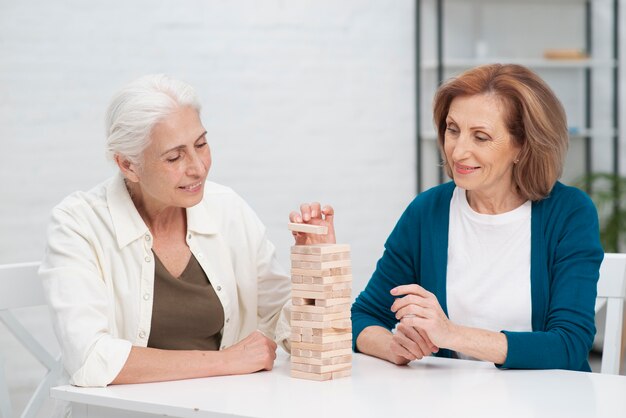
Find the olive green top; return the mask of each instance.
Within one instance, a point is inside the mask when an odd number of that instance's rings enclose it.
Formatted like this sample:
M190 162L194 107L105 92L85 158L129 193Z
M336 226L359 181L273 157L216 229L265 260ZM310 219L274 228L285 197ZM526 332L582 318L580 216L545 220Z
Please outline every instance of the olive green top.
M156 265L155 269L154 292L151 328L148 343L148 347L179 350L218 350L221 342L221 331L224 325L224 314L223 307L212 286L206 274L193 254L182 274L177 278L173 277L155 254Z

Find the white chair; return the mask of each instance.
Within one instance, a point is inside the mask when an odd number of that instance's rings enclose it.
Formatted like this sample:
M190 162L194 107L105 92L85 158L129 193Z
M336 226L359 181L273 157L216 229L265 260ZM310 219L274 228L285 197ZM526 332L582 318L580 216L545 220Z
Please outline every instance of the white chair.
M39 262L0 265L0 319L23 346L29 350L38 361L49 370L40 382L20 416L23 418L36 416L39 409L48 396L50 387L56 383L62 371L61 355L54 357L44 348L18 320L10 311L14 309L37 306L46 304L41 283L37 273ZM13 418L13 413L3 366L3 361L0 357L0 415L4 418Z
M626 254L606 253L600 269L600 275L597 288L597 293L596 312L606 304L606 317L602 350L601 373L606 374L619 374L621 361L624 300L626 297Z

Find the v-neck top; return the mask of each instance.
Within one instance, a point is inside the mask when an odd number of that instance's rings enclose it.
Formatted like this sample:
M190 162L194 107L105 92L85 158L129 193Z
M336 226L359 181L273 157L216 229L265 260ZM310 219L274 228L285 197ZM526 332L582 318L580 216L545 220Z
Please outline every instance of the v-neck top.
M180 277L176 278L168 271L155 253L155 270L154 293L151 327L148 343L148 347L179 350L218 350L221 342L221 331L224 325L224 314L223 307L211 284L209 279L193 254Z

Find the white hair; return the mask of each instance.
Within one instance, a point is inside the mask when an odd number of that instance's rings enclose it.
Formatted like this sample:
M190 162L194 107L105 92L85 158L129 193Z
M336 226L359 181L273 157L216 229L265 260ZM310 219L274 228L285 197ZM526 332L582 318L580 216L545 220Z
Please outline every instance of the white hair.
M105 121L107 154L109 158L114 159L115 155L119 155L136 164L140 164L142 155L149 144L151 132L155 125L179 107L189 106L200 112L200 104L193 88L188 84L182 81L173 79L161 74L144 76L130 83L121 89L112 99L107 112Z

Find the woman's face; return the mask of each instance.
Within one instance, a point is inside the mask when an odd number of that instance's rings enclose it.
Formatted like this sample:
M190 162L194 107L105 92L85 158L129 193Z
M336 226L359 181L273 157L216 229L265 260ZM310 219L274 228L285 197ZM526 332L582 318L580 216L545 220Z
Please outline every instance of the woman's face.
M456 185L464 189L495 197L514 191L512 176L512 170L514 162L520 151L520 147L513 139L506 128L503 116L505 109L498 98L492 95L482 95L464 96L453 99L446 120L446 129L444 139L444 151Z
M136 172L144 206L155 208L172 206L186 208L191 207L199 203L203 196L204 184L211 165L211 154L206 138L206 132L200 120L198 112L190 107L180 107L154 127L151 134L150 143L144 152L142 161Z

